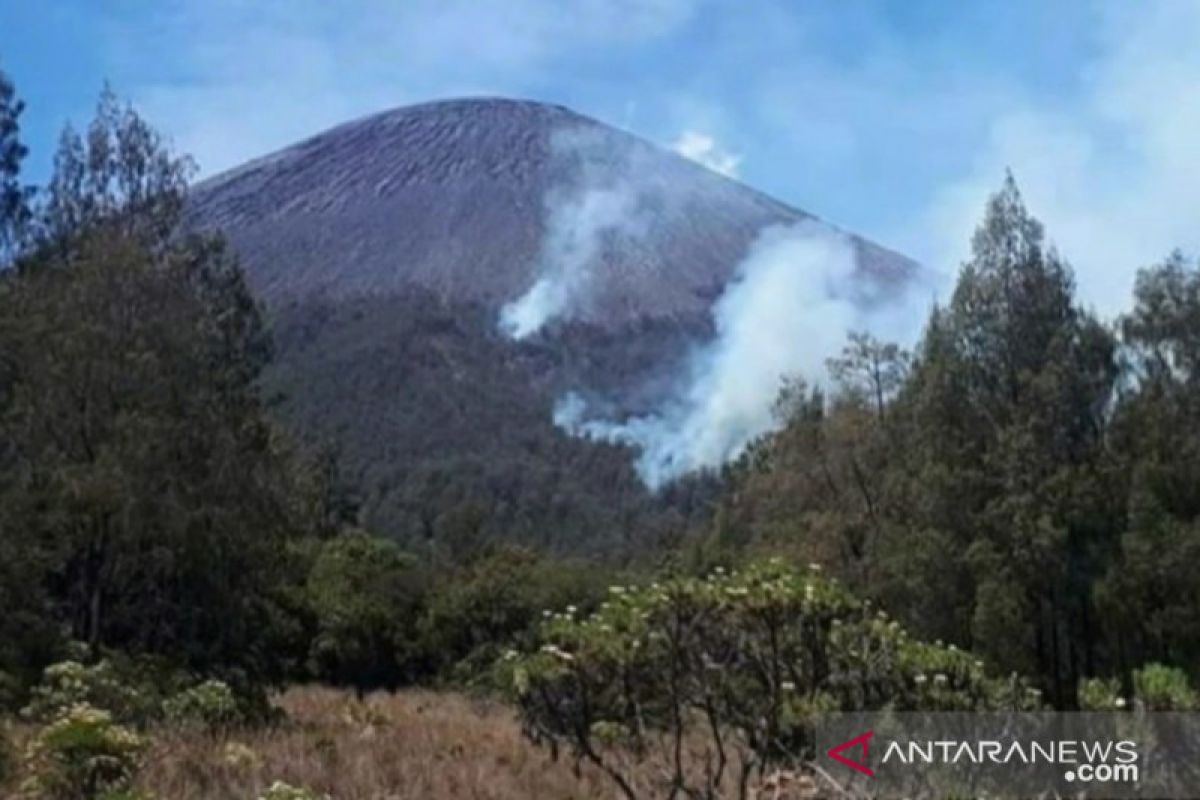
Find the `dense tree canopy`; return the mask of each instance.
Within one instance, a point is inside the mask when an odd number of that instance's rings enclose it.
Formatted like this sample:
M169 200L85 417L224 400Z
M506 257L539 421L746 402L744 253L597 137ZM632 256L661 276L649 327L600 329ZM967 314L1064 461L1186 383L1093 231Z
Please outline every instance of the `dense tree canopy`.
M989 202L948 305L934 308L912 361L899 349L857 334L830 369L839 386L832 397L783 402L787 425L743 459L740 485L720 517L744 545L821 559L925 633L968 646L1000 666L1036 676L1053 702L1070 706L1082 675L1128 674L1149 659L1195 664L1197 594L1186 565L1196 552L1197 440L1191 435L1200 398L1195 375L1200 329L1200 273L1179 254L1139 273L1133 311L1114 326L1104 325L1076 302L1071 268L1045 242L1041 224L1028 213L1011 176Z
M311 529L313 494L276 431L263 415L254 382L269 351L269 341L236 262L217 240L175 235L188 163L171 155L140 118L105 92L85 140L65 134L46 202L38 211L41 237L0 282L0 544L12 555L3 561L22 573L2 583L39 622L26 624L20 614L1 623L19 638L33 637L46 646L59 634L91 645L162 654L201 670L234 668L256 675L279 674L277 649L289 539ZM16 652L0 669L24 667ZM40 660L35 649L24 660Z
M1189 569L1200 552L1200 269L1179 253L1140 272L1130 313L1107 325L1076 301L1071 267L1051 248L1010 175L987 206L952 295L933 311L913 352L856 331L829 366L830 385L813 390L820 376L793 376L778 401L781 430L751 446L726 479L684 482L653 498L636 481L626 448L573 440L555 429L525 361L563 356L496 337L482 311L444 308L426 296L361 299L331 317L319 307L284 310L270 331L234 257L218 238L189 235L180 222L191 164L106 89L85 135L64 132L47 189L34 193L21 183L20 100L0 74L0 262L0 346L0 693L0 700L69 651L162 659L181 669L254 685L300 675L364 689L419 681L479 679L508 647L536 641L535 629L551 608L604 609L601 590L620 563L635 583L667 571L679 582L718 563L731 566L768 553L820 564L854 592L893 611L918 636L971 650L993 671L1024 673L1058 706L1097 704L1151 674L1154 661L1195 672L1200 661L1200 589ZM314 460L280 431L271 413L347 435L349 457L331 450ZM356 401L365 385L409 393L405 408ZM268 371L276 343L311 367ZM394 542L363 530L384 519ZM625 344L612 339L595 352L610 353ZM727 488L710 520L708 501Z

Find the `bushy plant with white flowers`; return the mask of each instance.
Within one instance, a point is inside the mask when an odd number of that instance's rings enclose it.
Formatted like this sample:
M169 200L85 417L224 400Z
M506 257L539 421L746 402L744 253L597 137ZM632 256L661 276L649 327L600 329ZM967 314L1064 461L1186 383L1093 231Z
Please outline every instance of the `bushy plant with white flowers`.
M981 662L956 648L914 640L897 622L858 599L815 567L797 569L775 559L735 572L717 571L706 579L677 578L641 587L612 586L608 600L595 613L581 617L571 609L549 615L542 625L538 650L506 654L499 667L517 697L527 735L555 750L564 747L607 772L628 799L638 796L627 774L609 754L612 744L637 755L665 752L671 754L663 782L667 794L714 799L733 777L743 792L751 778L768 767L792 766L811 756L811 724L817 714L831 711L891 708L898 710L958 710L1032 707L1039 699L1020 679L989 679ZM703 766L686 768L681 753L700 736Z
M20 711L23 718L35 722L50 722L58 719L70 709L82 705L103 709L121 721L141 723L157 715L158 698L144 687L138 687L122 677L109 660L102 660L94 664L87 665L78 661L67 661L54 664L44 669L42 682L33 688L29 704Z
M163 716L169 722L176 725L197 726L213 730L231 727L242 721L243 715L235 694L227 684L218 680L208 680L177 693L163 702Z
M146 743L136 732L115 723L108 712L82 703L63 710L59 717L42 728L29 743L24 756L24 772L29 776L21 786L25 797L47 800L97 800L128 792L139 768Z

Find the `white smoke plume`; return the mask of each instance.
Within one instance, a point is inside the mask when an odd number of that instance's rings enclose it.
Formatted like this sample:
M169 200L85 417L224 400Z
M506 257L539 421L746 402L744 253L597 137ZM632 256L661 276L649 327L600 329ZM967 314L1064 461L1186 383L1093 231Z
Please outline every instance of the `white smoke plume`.
M762 231L714 308L716 338L693 353L688 374L672 398L653 414L619 421L588 418L586 403L577 394L562 398L555 411L556 424L577 435L630 444L641 450L636 469L649 488L657 488L685 473L718 466L739 455L750 442L778 425L773 409L784 377L797 374L814 383L823 382L826 359L839 353L849 330L911 320L911 314L897 313L893 302L885 312L871 306L864 282L870 280L857 269L852 243L844 236L815 222L801 225L769 228Z
M636 234L635 197L625 186L586 189L576 196L552 199L548 217L546 238L543 243L538 280L525 294L504 306L501 312L501 328L515 339L523 339L536 332L549 321L568 314L575 304L587 296L593 280L604 235L623 230Z
M524 339L555 319L571 316L588 298L602 262L603 249L609 240L622 237L636 239L647 235L646 216L638 211L644 196L654 188L654 165L636 150L616 153L603 136L587 129L561 129L551 139L552 156L571 168L571 175L545 197L546 227L537 265L538 279L525 293L501 308L500 329L513 338Z
M907 341L921 318L905 301L919 283L910 279L900 287L875 279L857 267L854 242L836 230L815 221L789 226L774 226L761 231L713 308L714 337L695 347L667 397L651 414L612 419L607 402L591 405L576 393L561 398L554 411L555 424L575 435L628 444L640 450L636 466L642 480L654 490L687 473L718 466L738 456L749 443L780 423L773 409L785 377L797 375L816 385L824 382L827 359L839 353L851 329L869 329L886 338ZM551 321L585 315L589 301L603 288L604 270L617 267L604 258L609 247L654 236L656 223L682 211L685 200L653 151L619 150L587 128L557 131L550 144L563 172L561 183L545 197L546 228L532 287L501 309L500 328L515 340L530 337Z

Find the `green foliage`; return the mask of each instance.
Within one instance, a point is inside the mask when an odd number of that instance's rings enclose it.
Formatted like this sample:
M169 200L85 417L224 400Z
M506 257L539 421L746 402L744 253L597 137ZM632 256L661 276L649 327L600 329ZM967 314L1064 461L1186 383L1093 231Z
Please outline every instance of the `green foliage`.
M1136 699L1141 706L1152 711L1194 711L1198 706L1197 694L1190 685L1186 673L1181 669L1160 664L1149 664L1133 672L1133 680Z
M54 160L54 169L47 190L47 201L39 213L42 243L68 257L81 241L80 235L101 229L141 247L154 248L164 244L176 233L189 179L195 168L190 158L173 154L167 142L129 104L122 105L107 84L102 91L92 119L83 137L68 125L62 132Z
M309 658L316 676L329 681L355 686L360 692L383 685L394 685L403 675L405 656L414 646L412 639L422 592L422 579L415 568L415 561L391 542L352 530L322 543L308 577L307 588L308 603L316 622L316 631L310 646Z
M42 218L41 243L0 279L0 505L0 599L14 611L0 620L0 668L26 677L57 656L65 637L83 642L95 653L105 649L168 657L187 672L218 675L240 686L278 680L292 667L299 627L290 591L301 579L290 542L320 525L319 493L311 476L265 416L255 382L270 352L269 339L237 263L217 240L186 235L178 228L189 162L173 155L144 121L105 92L85 140L65 133Z
M119 722L142 724L157 716L158 701L154 693L143 686L132 684L126 675L120 675L110 661L103 660L90 666L74 661L56 663L46 668L41 682L33 688L29 704L21 712L22 717L29 720L44 723L58 719L74 708L80 706L102 709L116 718Z
M163 717L171 724L189 726L199 726L211 730L221 730L245 721L245 713L229 685L217 680L207 680L167 698L162 705Z
M119 796L114 794L128 790L140 766L146 742L134 732L115 723L109 713L83 703L64 710L62 714L39 731L30 743L25 756L25 771L31 776L23 783L22 790L29 797L50 800L89 800Z
M643 322L636 336L591 326L570 326L552 341L513 342L495 334L495 312L485 306L448 304L445 298L422 289L332 302L316 299L273 309L272 328L278 350L262 379L269 392L279 396L278 418L307 441L336 441L340 473L359 501L352 523L396 541L406 550L442 567L464 564L498 545L513 543L557 554L594 557L645 553L681 536L690 521L702 519L718 487L712 478L688 479L655 495L645 489L633 469L634 452L625 446L592 442L569 435L553 423L553 407L560 393L571 385L548 381L548 375L570 375L575 384L604 389L617 375L624 386L659 380L661 363L682 357L691 338L707 334L703 323L677 319Z
M857 599L817 569L796 570L775 559L732 573L721 571L705 579L676 578L642 587L612 586L609 599L589 616L571 608L553 615L542 625L539 650L507 653L498 666L519 702L526 731L537 741L570 747L579 759L589 760L618 778L620 770L606 757L604 745L619 742L641 754L664 742L672 749L689 736L706 737L709 768L686 770L677 762L668 788L692 797L720 784L722 771L732 762L756 766L796 763L811 753L813 715L832 710L879 709L953 711L1036 707L1038 695L1018 680L989 679L976 657L953 648L915 640L896 622Z
M1097 594L1101 612L1113 628L1121 631L1121 647L1113 647L1124 668L1154 660L1186 667L1196 679L1200 655L1200 586L1191 567L1200 556L1200 438L1190 434L1200 423L1200 268L1176 252L1159 264L1138 272L1134 309L1120 321L1134 390L1126 393L1115 410L1112 428L1114 468L1125 480L1124 493L1127 523Z
M1078 691L1078 705L1081 711L1116 711L1127 707L1127 703L1122 696L1120 683L1118 679L1089 678L1081 680Z
M828 367L831 375L848 398L871 405L881 420L885 416L887 404L904 385L910 366L911 355L894 343L882 342L864 332L852 332L841 356L828 360Z
M29 703L20 711L23 719L43 723L58 719L75 706L85 706L101 709L110 714L115 722L142 728L161 720L180 725L199 725L213 730L264 718L257 693L238 692L222 681L212 679L197 681L194 677L158 664L117 656L91 664L74 661L60 662L47 667L40 683L31 689Z
M0 268L4 267L17 252L24 239L31 214L29 206L33 189L21 184L19 177L21 164L28 152L19 137L19 119L24 109L24 103L17 97L14 86L5 73L0 70Z
M738 559L765 552L826 563L833 574L895 613L921 636L952 641L1004 669L1032 676L1057 708L1074 706L1084 673L1127 678L1135 666L1150 661L1172 663L1195 673L1200 660L1200 587L1190 569L1200 556L1200 438L1180 434L1200 425L1200 269L1178 254L1139 273L1132 311L1110 327L1076 303L1071 268L1051 247L1010 177L990 200L948 306L934 309L911 362L900 350L857 333L830 367L838 385L832 395L808 394L795 378L781 399L782 430L751 448L736 469L737 488L721 505L718 534Z
M429 596L426 611L421 623L421 642L433 673L458 683L470 683L487 675L489 667L504 650L529 640L546 609L561 607L573 603L581 607L592 607L604 596L606 571L595 565L549 558L525 549L509 547L499 549L437 582Z

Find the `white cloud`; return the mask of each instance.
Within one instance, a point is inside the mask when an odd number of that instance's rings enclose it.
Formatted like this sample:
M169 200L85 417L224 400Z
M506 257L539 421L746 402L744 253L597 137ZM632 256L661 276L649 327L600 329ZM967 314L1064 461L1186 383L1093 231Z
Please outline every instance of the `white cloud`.
M712 136L695 130L686 130L672 143L671 148L680 155L696 162L717 173L733 178L738 177L738 169L743 157L721 147Z

